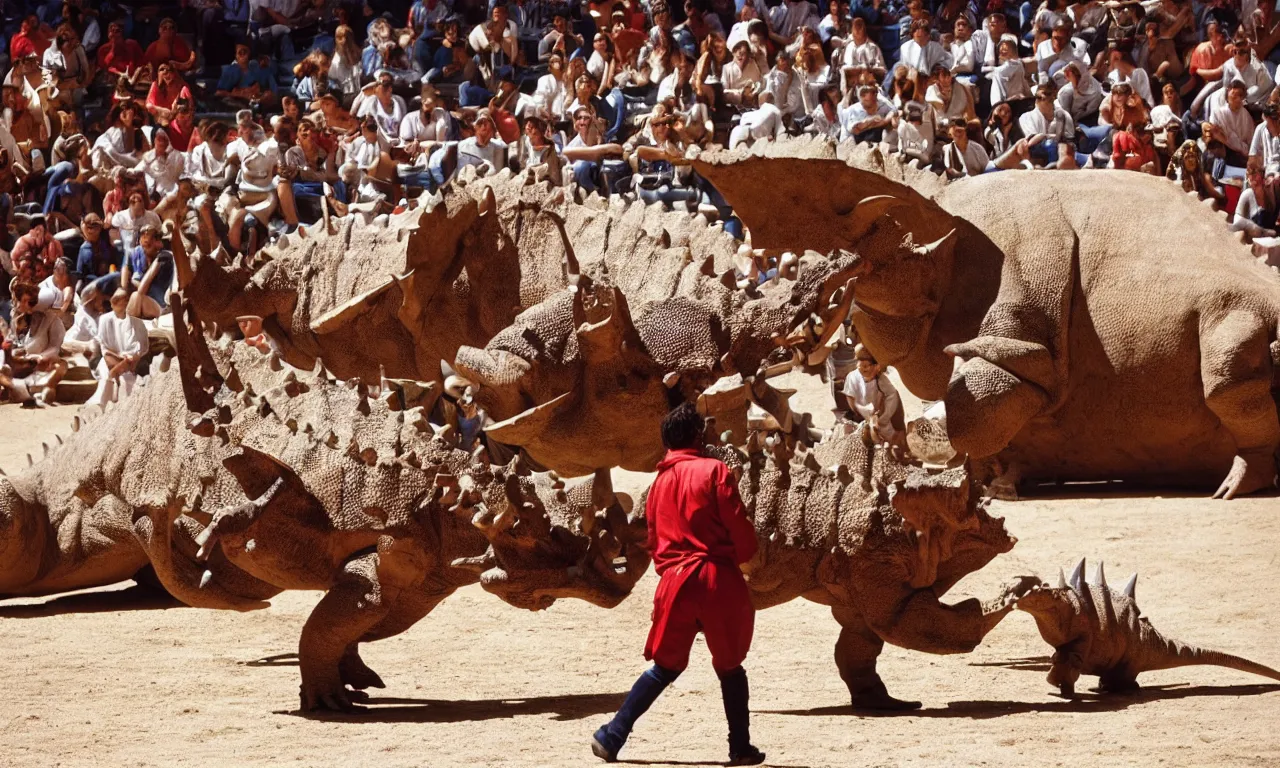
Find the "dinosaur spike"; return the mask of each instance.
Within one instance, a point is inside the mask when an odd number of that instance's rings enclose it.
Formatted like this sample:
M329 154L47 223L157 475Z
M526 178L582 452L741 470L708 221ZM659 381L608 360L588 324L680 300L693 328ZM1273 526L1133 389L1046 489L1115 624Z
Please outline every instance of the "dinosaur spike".
M57 442L58 445L62 445L63 441L60 435L55 434L55 438Z
M1094 575L1091 583L1097 586L1105 588L1107 586L1105 578L1104 567L1104 563L1100 560L1094 572Z
M1123 587L1122 592L1125 596L1131 599L1136 599L1136 586L1138 574L1135 572L1130 577Z
M1085 593L1085 579L1086 559L1082 557L1073 570L1068 580L1069 585L1079 594Z
M202 574L200 579L199 586L200 589L205 589L212 580L213 576L212 572L206 569Z
M48 443L42 442L43 455L46 457L48 456L50 449Z
M80 430L82 423L80 416L74 416L72 423L72 431L77 432Z
M1064 572L1062 568L1058 568L1058 579L1057 588L1064 589L1068 586Z
M26 455L29 467L34 465L34 460L31 454L27 453Z

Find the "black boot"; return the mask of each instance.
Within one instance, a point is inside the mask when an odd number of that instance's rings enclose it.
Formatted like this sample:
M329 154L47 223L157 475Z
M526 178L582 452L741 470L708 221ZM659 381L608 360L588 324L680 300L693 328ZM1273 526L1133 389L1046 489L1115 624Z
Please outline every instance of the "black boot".
M740 666L730 672L723 674L720 678L724 708L729 730L729 766L757 765L765 761L765 754L750 743L749 720L749 692L747 675L744 669Z
M623 704L610 722L597 730L593 736L592 743L593 754L607 762L614 762L632 730L636 721L644 714L663 691L679 676L680 672L667 669L656 665L639 676Z

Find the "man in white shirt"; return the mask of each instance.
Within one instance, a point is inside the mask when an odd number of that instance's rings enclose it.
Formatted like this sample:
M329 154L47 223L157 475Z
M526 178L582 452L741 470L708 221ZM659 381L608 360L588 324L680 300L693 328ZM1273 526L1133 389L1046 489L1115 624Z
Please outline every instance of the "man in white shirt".
M858 88L859 101L850 106L841 116L842 140L851 138L857 142L869 141L878 142L883 139L885 128L892 125L893 108L879 99L879 88L871 85L863 85Z
M1067 81L1062 70L1074 62L1080 62L1087 66L1089 62L1086 44L1081 40L1072 37L1072 24L1065 20L1060 20L1054 25L1049 38L1041 42L1036 48L1035 55L1041 84L1046 83L1051 79L1059 88Z
M1201 126L1207 141L1218 141L1227 148L1226 161L1229 166L1245 167L1255 128L1253 120L1245 106L1247 91L1246 85L1241 81L1235 80L1227 87L1225 104L1213 110L1210 120Z
M1280 176L1280 106L1269 104L1262 109L1263 120L1254 131L1249 152L1249 160L1258 162L1263 168L1265 175L1269 178Z
M474 121L474 135L459 142L457 150L457 166L459 170L468 165L485 166L490 174L505 166L506 144L496 136L496 125L488 109L480 109Z
M150 347L145 325L140 319L127 313L128 295L124 289L117 289L111 299L111 311L103 313L99 319L97 338L101 347L102 357L95 372L99 382L97 390L85 405L104 405L131 394L137 382L137 365Z
M845 69L854 71L855 77L862 71L870 71L878 82L883 80L888 70L883 53L878 45L868 37L866 20L859 16L854 16L852 23L852 40L846 43L842 52L843 65Z
M956 19L953 27L954 36L949 48L952 59L951 71L955 77L970 86L975 85L981 73L985 52L986 39L975 35L968 18L962 15Z
M775 67L766 74L764 80L764 89L772 94L773 104L786 116L794 118L804 115L803 96L803 77L794 69L791 57L779 50L775 60Z
M980 144L970 141L967 134L967 126L964 120L955 120L947 123L952 142L943 149L943 163L949 179L956 179L968 176L975 176L983 174L990 163L990 159L985 150Z
M572 165L574 179L582 190L588 194L602 190L606 197L609 191L600 172L605 160L611 158L622 159L625 149L619 144L602 142L594 114L587 106L578 106L574 112L574 126L576 134L572 140L568 142L562 151L563 158Z
M863 345L858 344L855 350L857 369L849 373L845 380L842 392L848 402L851 418L856 422L867 422L873 436L882 441L901 444L906 441L900 397L895 388L874 357Z
M737 126L733 128L729 141L729 148L732 149L744 143L754 143L755 140L778 139L784 135L785 127L782 113L773 102L773 93L766 91L760 95L759 108L743 113Z
M807 0L786 0L771 10L769 18L769 26L776 36L783 38L788 44L795 38L801 27L809 27L817 31L820 21L820 17L816 6Z
M1035 98L1035 108L1022 115L1019 120L1019 124L1034 156L1045 164L1057 162L1058 144L1064 141L1073 141L1075 133L1074 123L1071 117L1053 98L1051 88L1042 85L1037 90Z
M1246 86L1246 103L1250 108L1259 109L1266 101L1275 85L1274 81L1266 67L1253 54L1249 41L1245 38L1238 37L1233 43L1233 56L1223 66L1222 83L1224 88L1238 80Z

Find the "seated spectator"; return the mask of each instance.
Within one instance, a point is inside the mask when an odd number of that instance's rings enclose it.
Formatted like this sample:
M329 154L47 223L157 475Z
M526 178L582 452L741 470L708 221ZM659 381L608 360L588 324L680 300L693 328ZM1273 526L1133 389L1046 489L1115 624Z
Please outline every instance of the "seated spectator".
M360 133L351 143L346 153L346 162L341 172L343 180L348 186L356 186L360 203L379 203L389 198L398 199L395 174L395 163L390 154L392 149L390 141L379 129L375 119L368 117L361 123ZM502 166L498 162L491 170ZM463 164L459 155L459 167Z
M195 51L177 34L175 21L171 18L166 18L160 21L158 39L147 48L143 58L153 71L157 70L163 65L167 65L178 72L188 72L195 68L197 59Z
M853 70L855 75L864 71L872 74L876 82L882 82L888 71L883 53L878 45L868 37L866 20L860 16L854 16L851 27L852 39L843 49L841 61L843 68Z
M231 183L234 169L228 164L228 136L231 130L225 123L215 122L207 125L202 133L204 140L189 153L187 161L187 173L196 184L207 188L214 198Z
M1020 128L1014 120L1011 108L1007 103L1001 103L993 108L987 123L987 127L983 134L984 139L995 155L999 156L1009 151L1016 142L1022 138Z
M568 102L567 95L572 92L566 87L564 76L566 64L564 55L557 51L553 51L546 61L547 65L547 74L543 75L538 79L534 94L535 99L539 108L547 111L550 116L557 121L563 119Z
M331 57L327 52L321 49L315 49L293 67L293 71L295 79L292 90L303 109L307 108L316 97L316 86L322 83L328 85Z
M969 140L966 123L962 121L951 121L946 125L952 141L943 148L943 163L947 177L951 179L980 175L986 171L991 161L985 150L980 144Z
M1245 167L1255 127L1253 120L1246 107L1247 89L1243 81L1235 80L1227 87L1225 103L1220 107L1213 110L1208 122L1202 125L1202 133L1207 143L1217 143L1225 148L1225 161L1228 166Z
M1040 86L1037 90L1035 98L1035 108L1022 115L1019 121L1023 136L1027 138L1033 156L1043 165L1057 162L1057 145L1064 141L1074 142L1075 132L1074 124L1069 114L1054 101L1051 89L1047 86Z
M755 105L759 93L763 86L763 76L750 54L750 43L743 38L737 42L733 49L733 60L725 64L722 74L724 99L728 104L745 110Z
M1202 200L1212 197L1221 204L1226 202L1226 197L1218 188L1202 161L1200 148L1195 141L1187 140L1174 152L1166 173L1167 178L1179 183L1184 192L1194 192Z
M159 226L148 224L142 228L139 238L139 244L131 250L122 268L121 287L129 293L127 311L129 315L145 320L157 318L168 307L168 294L172 290L175 271L172 253L164 249Z
M53 32L47 25L42 23L36 14L30 14L22 19L19 30L10 40L9 53L12 60L17 60L31 56L41 57L49 47L54 36Z
M1093 122L1096 118L1104 96L1100 83L1095 79L1086 65L1079 61L1073 61L1061 70L1066 82L1058 92L1057 101L1060 107L1066 111L1077 125L1083 121Z
M1141 67L1159 82L1170 82L1179 79L1185 70L1172 37L1162 34L1159 22L1149 20L1144 23L1144 38L1139 48L1136 60Z
M1272 186L1266 183L1262 168L1255 163L1250 163L1246 170L1246 185L1238 199L1230 229L1234 231L1245 231L1252 237L1276 237L1277 206L1275 192Z
M576 135L566 145L562 151L563 158L572 165L574 179L585 194L600 191L603 186L603 193L606 197L610 192L601 173L603 163L606 159L613 158L622 159L623 149L621 145L604 142L598 129L593 114L588 108L580 106L574 113L574 126ZM459 164L462 164L462 145L459 149ZM479 124L477 120L477 135L479 135Z
M925 19L918 19L911 22L909 29L910 39L904 42L900 50L900 62L917 73L926 74L932 72L935 66L941 64L949 70L953 63L951 54L938 43L931 39L931 23Z
M1117 169L1137 171L1154 175L1159 175L1158 161L1153 143L1151 125L1132 122L1124 131L1114 136L1111 165Z
M52 313L37 309L39 289L33 284L19 280L10 285L13 307L9 337L0 341L0 388L8 392L11 401L38 407L54 404L57 384L67 372L67 364L60 356L65 329L61 321Z
M51 80L63 94L63 103L75 108L80 108L84 101L86 90L93 80L93 69L75 28L64 24L58 31L54 44L46 49L41 60L41 66Z
M389 136L398 136L400 122L405 116L407 109L404 99L393 93L394 81L392 74L384 69L375 74L376 84L366 90L367 96L354 114L358 118L372 117L377 121L380 131Z
M775 66L764 76L764 90L772 93L772 103L788 121L804 116L804 77L794 69L792 58L783 51L779 51L775 58Z
M265 130L253 121L251 112L245 111L238 115L238 138L227 147L227 162L238 169L235 187L235 207L228 220L230 245L238 251L243 251L242 228L249 222L251 235L257 232L258 224L265 227L278 205L275 178L280 159L274 142L269 142ZM247 252L254 253L256 241L251 239ZM248 215L253 215L253 223L247 221Z
M1256 164L1263 169L1264 175L1269 178L1280 176L1280 107L1269 102L1262 110L1263 120L1254 131L1249 150L1249 162Z
M96 358L100 356L100 347L98 341L99 320L103 312L109 310L108 298L93 289L87 289L82 292L71 326L66 330L61 348L63 356L82 355L92 366Z
M823 90L819 98L818 107L810 113L810 123L809 132L834 140L838 140L841 132L841 123L839 111L840 90L834 86L829 86Z
M968 87L961 83L957 83L951 71L939 63L931 73L931 83L928 87L925 96L925 101L936 113L937 118L949 120L964 120L975 128L981 125L976 113L973 99Z
M1041 84L1053 83L1057 87L1065 83L1063 70L1073 62L1088 66L1088 54L1083 42L1072 38L1073 25L1067 18L1055 22L1049 38L1039 43L1034 51ZM1078 42L1081 48L1075 47Z
M106 120L108 127L96 140L91 151L94 168L99 171L109 171L116 167L131 169L139 163L143 154L150 148L144 134L139 127L138 112L135 102L127 101L116 105L111 110Z
M19 280L36 286L52 274L56 260L64 255L61 243L49 234L44 216L36 216L30 219L30 228L27 233L18 238L11 251L10 256L15 270L14 275Z
M96 63L100 74L108 78L113 85L121 77L131 84L150 78L144 73L147 67L144 52L137 41L125 37L124 25L117 20L109 25L107 41L97 49Z
M196 121L193 100L179 97L173 104L173 110L166 128L171 143L175 150L186 153L200 144L202 140Z
M298 203L314 203L305 220L309 223L316 221L318 217L320 199L328 196L324 187L331 186L337 189L338 201L346 200L346 190L338 174L335 157L336 153L326 150L320 143L317 129L312 121L305 119L298 125L296 143L285 151L283 164L279 171L280 181L277 187L283 218L288 226L295 227L301 222Z
M723 67L729 62L730 58L723 35L712 32L703 41L700 55L694 73L693 84L701 99L705 101L713 111L724 105L723 88Z
M886 128L893 127L893 106L880 100L878 88L872 85L863 85L858 88L858 100L847 109L842 116L842 139L851 138L856 142L879 142L883 140Z
M842 393L846 399L849 407L848 417L856 423L867 422L873 439L897 445L905 445L905 426L900 397L895 387L883 371L873 355L861 343L854 348L858 367L846 377ZM963 130L964 123L955 124Z
M552 55L558 53L564 60L571 56L584 45L583 37L575 34L571 28L567 12L558 10L552 17L552 27L540 41L538 48L538 58L540 62L548 62Z
M953 38L949 48L953 63L950 70L957 80L969 87L975 87L982 72L986 40L981 36L975 37L973 23L967 16L962 15L955 19L953 26Z
M38 309L50 312L62 322L65 328L70 326L76 306L75 301L73 266L70 259L64 256L58 258L54 265L53 273L38 285Z
M797 54L794 68L802 82L803 112L806 116L818 106L820 92L830 83L831 71L827 64L820 45L814 44L803 47ZM804 116L793 114L793 118Z
M1015 115L1019 115L1033 105L1030 81L1028 74L1034 63L1018 56L1016 41L1007 36L998 43L999 60L988 76L992 80L990 100L992 105L1008 102Z
M96 335L101 351L101 357L96 372L98 388L85 405L106 405L131 394L137 383L137 366L149 350L149 340L145 326L138 316L128 311L131 300L125 289L119 288L110 297L110 311L101 313Z
M159 217L152 211L147 208L147 196L144 190L132 190L127 199L128 206L114 215L111 222L114 236L120 241L122 252L130 254L139 241L141 230L149 225L159 229L161 225Z
M785 126L782 113L774 104L772 92L766 91L760 95L759 108L743 113L738 125L734 127L730 135L729 148L732 149L744 143L752 144L757 140L775 140L785 136Z
M270 75L253 60L250 46L244 43L236 44L234 62L224 67L216 87L216 96L231 104L254 105L261 103L274 103L276 97Z
M933 163L934 141L933 130L925 128L923 118L924 109L928 108L913 102L903 107L900 113L896 132L898 141L897 148L908 160L914 160L927 165Z
M114 273L121 266L121 259L111 242L101 217L95 213L89 213L83 219L80 226L83 241L78 252L75 270L81 289L90 283Z
M1197 45L1190 57L1188 69L1190 77L1180 92L1185 95L1210 86L1216 86L1221 83L1225 64L1231 59L1232 53L1228 38L1220 23L1211 20L1205 24L1206 41ZM1204 92L1202 96L1197 96L1196 100L1199 104L1209 95ZM1193 105L1193 114L1199 115L1199 109Z
M192 102L191 90L177 73L172 65L166 62L157 66L157 76L150 89L145 104L147 111L159 125L164 126L170 122L175 104L180 99Z
M1232 83L1241 82L1246 88L1246 106L1252 110L1259 110L1267 100L1275 84L1268 68L1253 55L1250 41L1245 36L1238 36L1233 43L1232 57L1223 65L1222 88L1229 88Z
M328 78L337 90L335 95L342 106L349 107L360 90L363 73L361 53L351 28L342 24L335 31L335 48L328 72ZM457 22L453 23L455 43L457 35ZM450 44L447 35L444 45Z
M1120 83L1128 83L1145 104L1149 107L1153 107L1155 103L1148 74L1134 63L1131 52L1113 44L1108 50L1110 69L1107 75L1108 81L1114 86Z
M134 168L135 172L142 173L153 200L157 201L177 190L179 178L185 173L186 159L183 153L173 148L167 132L158 127L153 133L153 148L144 154L138 165Z
M532 114L524 118L523 134L519 143L514 164L517 170L534 170L538 179L545 178L557 187L563 184L562 163L556 148L548 134L548 124L540 115Z

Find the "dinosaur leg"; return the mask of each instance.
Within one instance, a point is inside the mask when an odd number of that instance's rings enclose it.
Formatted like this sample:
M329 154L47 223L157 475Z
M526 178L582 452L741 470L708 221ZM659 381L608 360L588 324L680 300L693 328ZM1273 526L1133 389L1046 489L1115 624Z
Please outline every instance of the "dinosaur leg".
M1276 451L1280 443L1280 421L1277 417L1276 403L1271 394L1274 364L1266 326L1253 313L1238 311L1229 314L1213 327L1202 332L1200 361L1206 404L1235 438L1238 449L1231 469L1213 496L1228 499L1274 486L1276 478Z
M853 708L886 711L898 711L918 709L922 702L899 700L888 694L886 687L876 671L876 662L885 642L869 627L858 610L842 606L833 606L832 613L841 626L841 631L835 647L835 659L841 677L849 690Z
M1073 698L1075 694L1074 687L1081 674L1083 665L1083 655L1077 643L1073 642L1057 648L1052 657L1050 670L1047 676L1047 680L1050 684L1058 687L1061 695L1066 698Z
M372 552L347 561L332 586L313 611L304 626L300 642L299 653L302 680L301 691L301 706L304 711L322 708L345 710L351 707L350 698L345 688L340 667L349 647L387 616L389 609L383 598L382 589L378 576L378 553Z
M384 639L404 632L423 618L454 590L450 587L446 590L435 592L405 591L395 598L385 617L362 635L359 640L350 644L345 651L339 665L339 673L344 683L354 689L385 688L380 676L366 665L359 655L358 647L360 643Z
M1041 345L993 337L983 337L967 344L950 346L946 350L964 360L951 379L945 400L948 436L956 451L976 458L991 456L1003 450L1028 421L1040 412L1050 399L1045 387L1053 380L1049 351Z
M1131 693L1140 689L1136 676L1127 670L1121 669L1100 676L1099 684L1096 690L1102 693Z

